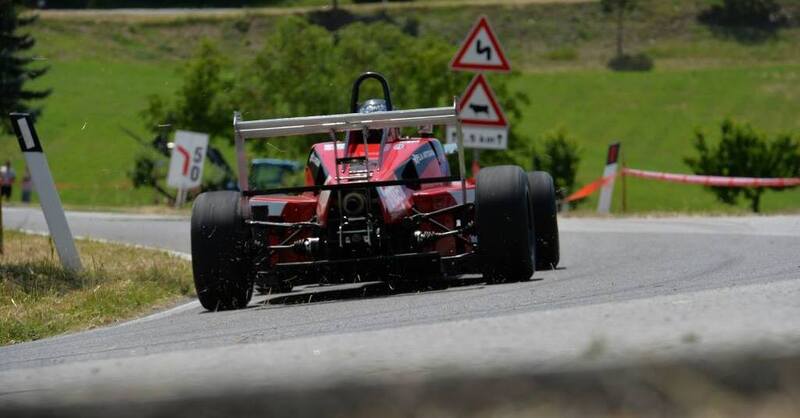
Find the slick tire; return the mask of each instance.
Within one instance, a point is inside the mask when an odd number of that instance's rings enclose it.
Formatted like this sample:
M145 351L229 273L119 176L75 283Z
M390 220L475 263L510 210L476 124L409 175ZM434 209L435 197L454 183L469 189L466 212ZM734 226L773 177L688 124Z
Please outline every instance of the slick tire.
M534 256L535 238L527 177L523 170L516 166L499 166L485 168L479 171L477 179L475 206L476 215L476 229L479 251L487 283L515 282L529 279L534 273Z
M529 187L530 205L533 212L535 239L536 270L548 270L556 268L560 259L559 236L557 221L557 208L554 183L550 174L542 171L527 172L527 179Z
M194 202L191 219L191 241L193 276L198 299L204 308L210 311L238 309L246 307L252 297L253 283L251 276L252 263L246 255L246 244L248 236L241 209L240 194L235 191L215 191L200 194Z

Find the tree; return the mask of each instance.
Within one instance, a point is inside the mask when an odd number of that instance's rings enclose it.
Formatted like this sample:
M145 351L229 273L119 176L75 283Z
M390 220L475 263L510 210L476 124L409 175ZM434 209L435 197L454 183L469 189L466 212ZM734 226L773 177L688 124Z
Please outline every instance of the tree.
M217 136L232 139L231 119L233 110L240 110L245 119L257 119L329 114L348 113L352 82L364 71L382 72L390 83L394 108L403 109L452 105L453 96L464 90L472 75L448 71L448 61L452 53L452 45L432 37L416 37L406 33L397 25L384 22L348 24L333 33L300 17L281 18L251 61L238 62L238 70L231 70L210 44L203 46L187 66L183 86L172 101L154 96L143 115L150 128L169 121L178 129L199 130ZM268 155L285 159L306 159L311 144L325 138L318 135L286 141L249 141L247 145L254 155ZM492 80L494 89L503 100L502 107L513 118L520 118L520 104L528 99L521 93L510 94L505 77ZM378 84L368 81L362 87L362 98L383 96ZM507 160L518 158L526 165L530 156L518 157L512 152L488 153L486 157ZM512 130L510 138L511 149L527 149L526 140Z
M184 68L184 82L171 101L159 96L149 96L148 106L141 114L147 126L154 133L165 139L173 128L208 133L212 141L231 137L231 112L227 111L227 92L231 87L231 81L225 78L227 63L222 55L212 43L204 40L198 47L194 57L187 62ZM146 152L137 156L132 170L127 173L135 188L151 188L168 199L172 199L168 190L162 184L166 173L163 168L167 166L166 156L151 152ZM228 173L217 170L204 170L203 187L217 188L226 182Z
M7 115L11 112L28 112L35 116L41 113L41 108L32 108L28 102L45 98L50 94L50 90L30 90L25 88L26 82L36 79L47 71L47 67L31 68L30 64L35 60L26 53L35 45L35 40L31 35L24 33L19 33L21 29L35 22L38 16L33 15L25 17L20 16L18 2L13 0L0 0L0 121L1 119L0 130L10 133L12 128Z
M432 37L417 37L406 34L399 26L383 22L350 24L333 33L298 17L281 20L252 63L245 63L230 96L231 107L240 109L245 116L252 115L259 118L285 117L349 112L350 88L357 76L365 71L376 71L386 75L391 87L393 103L399 109L452 105L453 94L461 93L472 75L448 71L449 58L452 54L452 45ZM504 110L513 116L519 116L519 104L525 95L509 93L505 79L492 80L495 91L502 97ZM274 144L282 150L281 158L304 158L310 144L321 139L317 136ZM382 95L376 83L368 82L363 85L362 97L378 97ZM263 141L254 141L251 146L258 152L267 151Z
M695 135L694 146L699 156L684 159L685 163L697 174L739 177L800 177L800 142L788 135L780 135L773 141L768 141L764 134L756 131L748 124L738 124L727 118L721 125L721 139L717 147L709 147L705 134L699 131ZM761 197L765 188L743 188L709 187L719 200L727 204L735 205L740 194L749 200L752 212L759 212ZM773 190L785 190L780 187Z
M199 46L195 55L184 67L184 79L181 88L176 92L175 99L171 102L159 96L150 96L148 106L142 113L149 129L154 133L162 133L162 125L170 125L176 128L208 133L211 139L230 136L231 113L225 111L225 91L230 89L230 81L224 79L223 73L226 69L226 63L223 56L210 41L204 40Z
M601 7L604 13L615 15L617 27L616 40L616 51L617 57L621 57L625 55L623 46L624 38L624 19L626 14L634 10L637 6L638 0L601 0Z

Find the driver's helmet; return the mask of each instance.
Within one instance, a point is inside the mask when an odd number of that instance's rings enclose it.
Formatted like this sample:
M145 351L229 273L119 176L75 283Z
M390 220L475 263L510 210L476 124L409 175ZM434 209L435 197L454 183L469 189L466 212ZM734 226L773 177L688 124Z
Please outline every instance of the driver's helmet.
M369 99L364 102L360 105L358 112L361 113L372 113L376 112L387 111L386 101L382 99ZM370 143L375 143L380 142L383 134L383 129L370 129L367 141Z
M370 113L382 111L387 111L386 101L382 99L367 99L359 108L358 113Z

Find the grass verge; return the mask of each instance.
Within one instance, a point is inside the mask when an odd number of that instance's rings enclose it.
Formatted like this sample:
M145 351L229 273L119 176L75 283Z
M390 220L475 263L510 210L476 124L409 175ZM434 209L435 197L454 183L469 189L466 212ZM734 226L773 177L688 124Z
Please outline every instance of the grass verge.
M66 332L92 328L135 317L149 312L156 308L171 304L192 294L190 263L163 252L113 244L82 240L77 242L85 270L79 274L64 270L60 265L52 243L48 237L28 235L12 231L5 231L5 252L0 258L0 346L38 339Z

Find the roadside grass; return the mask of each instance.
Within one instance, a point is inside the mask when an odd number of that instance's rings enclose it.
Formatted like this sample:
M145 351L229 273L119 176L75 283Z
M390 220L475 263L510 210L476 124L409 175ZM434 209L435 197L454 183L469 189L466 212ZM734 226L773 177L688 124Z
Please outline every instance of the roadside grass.
M718 36L697 22L696 14L706 3L689 0L649 2L631 18L625 40L629 50L646 52L657 60L654 72L620 75L604 68L614 49L613 21L601 13L595 2L533 3L511 1L502 4L482 6L459 2L434 8L387 9L386 16L399 22L416 21L419 33L442 37L456 45L478 15L487 14L519 74L511 86L532 98L518 123L526 137L538 138L542 132L562 126L575 135L584 150L578 178L583 185L600 175L607 143L621 139L628 165L638 168L688 172L681 159L693 152L689 145L696 126L713 136L721 119L730 116L772 133L800 131L800 43L800 27L787 28L761 43L744 43ZM36 81L35 87L53 88L37 126L65 204L92 207L128 207L163 203L151 190L134 190L126 175L142 147L121 130L127 128L148 141L150 136L139 115L151 93L170 97L180 84L180 67L203 37L218 42L231 63L246 62L262 45L279 16L244 12L217 18L161 16L157 13L136 15L131 21L44 15L32 30L38 41L36 53L52 70ZM628 208L632 211L699 211L746 212L746 206L726 207L699 186L682 186L628 178ZM768 191L764 199L765 212L783 212L800 208L798 189L782 192ZM15 141L9 135L0 135L0 157L10 157L19 169L24 166ZM357 16L375 16L376 11L354 8ZM231 163L232 149L226 144L219 144ZM800 5L786 2L793 12L800 12ZM618 193L614 204L622 202Z
M132 318L177 302L192 295L190 263L163 252L120 245L81 240L77 243L85 270L79 273L70 272L61 267L53 246L48 237L29 235L12 231L5 231L5 253L0 256L0 346L39 339L67 332L93 328Z

